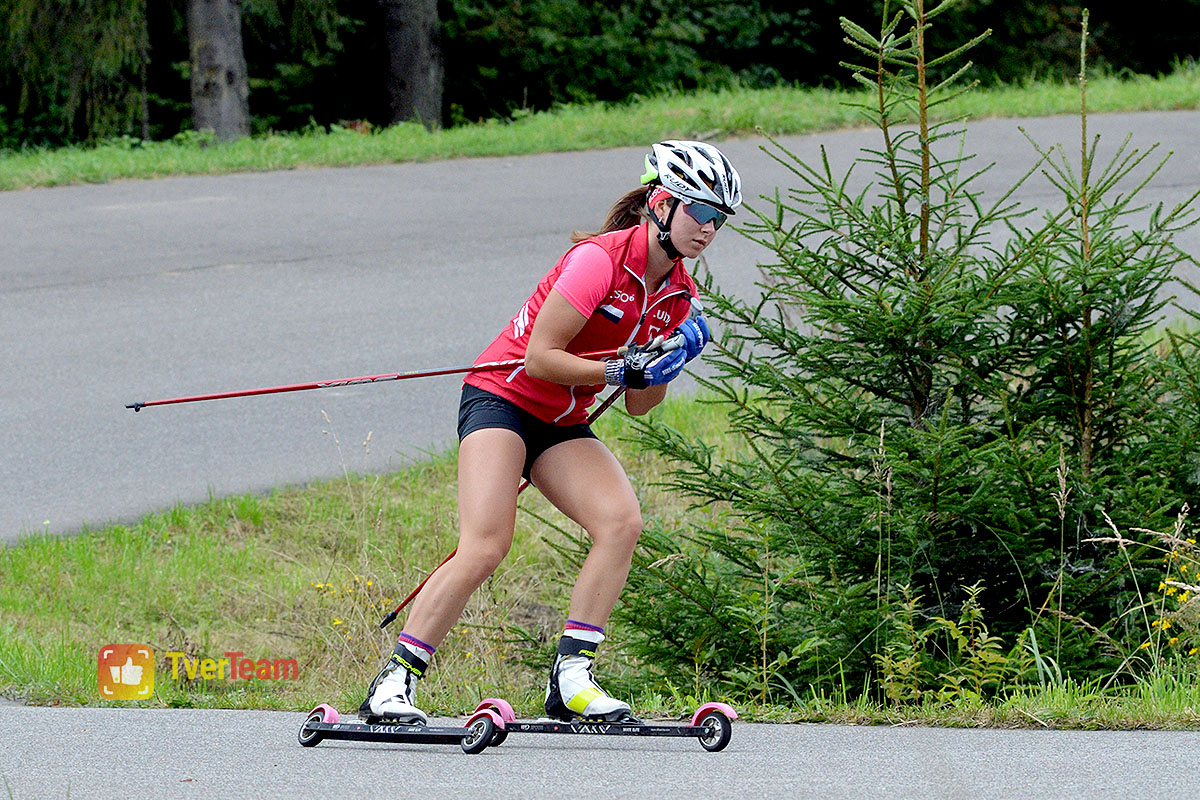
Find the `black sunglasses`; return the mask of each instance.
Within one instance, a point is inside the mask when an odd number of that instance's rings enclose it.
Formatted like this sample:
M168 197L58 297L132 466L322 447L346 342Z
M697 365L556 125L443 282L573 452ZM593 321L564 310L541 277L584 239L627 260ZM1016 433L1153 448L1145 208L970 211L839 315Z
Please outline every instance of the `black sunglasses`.
M727 219L727 214L709 205L697 202L688 204L684 202L683 207L686 213L700 225L702 226L710 221L714 222L714 229L719 230L725 223Z

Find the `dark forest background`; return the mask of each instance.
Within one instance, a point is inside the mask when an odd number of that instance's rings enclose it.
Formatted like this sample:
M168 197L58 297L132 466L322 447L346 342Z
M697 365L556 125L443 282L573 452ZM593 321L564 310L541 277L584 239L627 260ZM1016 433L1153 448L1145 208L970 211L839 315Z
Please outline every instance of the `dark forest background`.
M837 22L842 14L862 22L882 12L883 2L752 0L628 0L619 4L597 0L425 0L438 16L426 33L439 64L440 118L424 122L446 126L495 117L509 117L568 103L625 100L633 96L696 88L845 85L848 74L837 65L850 55ZM71 144L120 135L163 140L193 127L188 23L190 6L218 0L0 0L0 148ZM396 44L398 21L419 3L407 0L221 0L240 11L251 132L286 131L360 120L379 127L414 116L396 105L393 89L405 77L389 66L389 47ZM1077 71L1081 5L1041 0L966 0L938 20L932 51L990 28L993 35L972 52L976 76L986 83L1072 76ZM1200 54L1200 0L1092 1L1089 64L1111 73L1163 73Z

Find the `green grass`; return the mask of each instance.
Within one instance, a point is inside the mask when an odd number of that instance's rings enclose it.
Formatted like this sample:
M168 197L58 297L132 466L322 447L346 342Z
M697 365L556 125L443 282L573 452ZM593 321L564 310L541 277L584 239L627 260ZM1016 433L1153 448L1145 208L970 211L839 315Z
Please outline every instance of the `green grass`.
M0 551L0 694L36 704L111 705L97 691L97 651L109 643L144 643L156 650L156 696L138 705L302 710L323 701L351 710L393 643L396 628L381 632L376 624L455 544L455 459L447 454L387 476L359 476L170 509L131 526L111 526L66 539L35 536ZM435 714L459 715L486 696L505 696L525 715L539 712L544 671L564 617L571 571L557 549L579 532L533 491L523 494L514 549L495 576L482 587L445 643L421 689L421 703ZM745 717L758 720L1005 727L1106 728L1180 728L1200 726L1200 685L1192 664L1116 690L1071 683L1053 689L1022 688L995 702L959 701L891 708L860 698L809 696L788 707L767 706L750 698L733 698ZM596 427L627 467L649 522L673 527L690 516L685 500L654 485L667 466L632 442L629 421L612 411ZM296 681L239 681L172 678L169 651L216 659L234 649L256 659L297 659L301 674ZM678 716L711 698L648 682L620 650L621 632L614 627L601 671L619 685L634 687L634 705L649 716ZM728 447L726 419L718 406L675 397L653 412L668 425Z
M765 133L775 135L799 134L855 126L863 122L859 111L847 104L864 100L862 92L784 88L764 90L739 89L651 96L624 103L566 107L507 120L493 120L430 132L416 124L397 125L367 135L340 128L255 137L221 145L192 132L162 143L124 138L89 147L0 153L0 190L160 176L393 163L464 157L498 156L630 146L670 137L721 139ZM1164 77L1092 78L1088 85L1088 102L1091 112L1191 109L1200 107L1200 67L1191 63ZM983 87L934 110L942 118L964 114L972 118L1032 116L1077 112L1080 102L1075 82L1030 80L1020 85Z
M97 654L104 644L143 643L153 648L157 657L155 705L297 709L325 701L356 708L364 687L392 647L399 626L380 632L377 622L456 546L456 461L444 455L388 476L353 476L298 488L215 500L193 507L175 507L130 526L116 525L65 538L33 536L0 551L0 693L34 703L108 705L97 693ZM551 544L579 531L557 515L534 490L524 494L515 545L502 568L476 595L436 661L435 677L423 683L423 700L433 712L457 713L480 698L499 694L534 712L550 650L565 617L567 567ZM257 659L297 659L300 679L287 682L172 679L168 651L217 660L230 650ZM661 467L619 440L628 421L611 412L599 428L632 471L649 516L684 516L683 502L648 484ZM660 411L665 419L717 427L710 414L691 415L688 404L675 403Z

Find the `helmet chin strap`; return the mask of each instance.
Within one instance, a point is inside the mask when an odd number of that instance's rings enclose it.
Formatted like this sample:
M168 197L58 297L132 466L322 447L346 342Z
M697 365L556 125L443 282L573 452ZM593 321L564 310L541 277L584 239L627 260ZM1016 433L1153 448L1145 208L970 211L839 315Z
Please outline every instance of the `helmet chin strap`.
M670 236L670 226L674 215L681 201L677 198L672 198L673 203L665 223L659 219L653 208L649 208L651 218L659 229L657 240L667 256L674 262L684 257L673 243Z

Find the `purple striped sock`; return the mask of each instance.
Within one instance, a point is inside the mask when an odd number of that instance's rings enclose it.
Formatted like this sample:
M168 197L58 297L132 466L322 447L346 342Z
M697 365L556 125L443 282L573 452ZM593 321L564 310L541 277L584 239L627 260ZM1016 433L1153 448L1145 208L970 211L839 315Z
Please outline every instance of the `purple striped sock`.
M564 631L581 630L594 632L603 634L604 630L603 626L598 626L579 621L568 619L565 624Z
M403 632L398 635L398 642L419 647L426 651L431 655L436 652L436 648L409 634Z

